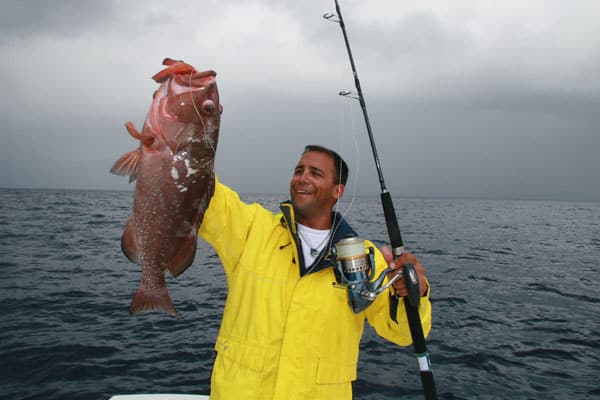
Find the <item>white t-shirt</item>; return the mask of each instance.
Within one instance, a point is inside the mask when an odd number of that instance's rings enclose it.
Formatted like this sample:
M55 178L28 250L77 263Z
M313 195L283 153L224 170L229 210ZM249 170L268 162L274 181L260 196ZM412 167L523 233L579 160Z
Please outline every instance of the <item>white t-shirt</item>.
M297 223L297 229L302 248L306 268L312 265L316 258L323 249L326 246L330 236L331 229L321 230L310 228L299 223Z

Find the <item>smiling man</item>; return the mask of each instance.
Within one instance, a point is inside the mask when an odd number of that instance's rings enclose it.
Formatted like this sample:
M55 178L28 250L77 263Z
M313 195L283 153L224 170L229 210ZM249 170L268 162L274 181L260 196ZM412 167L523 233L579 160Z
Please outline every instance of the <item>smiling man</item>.
M256 204L244 204L235 192L217 181L214 192L199 231L201 237L213 246L220 258L227 276L228 292L221 326L215 347L217 353L211 379L211 399L352 399L352 381L356 380L359 345L366 319L381 336L401 346L407 346L412 342L402 302L398 297L406 295L406 288L402 279L395 282L389 294L380 294L365 311L354 313L348 303L347 292L336 287L332 247L343 238L358 234L333 207L343 195L348 174L346 163L337 153L322 146L311 145L306 147L294 171L290 184L291 201L281 202L281 213L275 214ZM431 309L428 286L422 265L412 254L406 253L394 261L389 250L382 252L375 250L375 277L393 261L394 265L413 264L419 277L422 299L419 310L425 335L431 326ZM365 240L365 247L374 245Z

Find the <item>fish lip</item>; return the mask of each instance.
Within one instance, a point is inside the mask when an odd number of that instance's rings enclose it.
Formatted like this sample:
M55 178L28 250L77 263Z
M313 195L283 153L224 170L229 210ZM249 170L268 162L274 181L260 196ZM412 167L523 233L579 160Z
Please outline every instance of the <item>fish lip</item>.
M191 77L192 80L208 76L211 76L216 77L216 72L213 70L206 70L208 71L203 71L194 73Z
M215 82L216 72L212 70L203 71L190 74L180 74L174 75L173 79L179 84L187 87L191 86L198 87L206 86L210 82ZM207 77L210 80L206 81ZM200 80L200 82L196 81Z

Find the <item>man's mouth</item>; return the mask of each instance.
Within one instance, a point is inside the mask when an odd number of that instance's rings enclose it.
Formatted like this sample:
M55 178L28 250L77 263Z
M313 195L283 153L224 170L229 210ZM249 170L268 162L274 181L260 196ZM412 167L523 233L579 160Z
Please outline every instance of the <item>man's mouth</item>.
M308 195L312 194L312 192L307 190L303 190L297 189L296 192L298 194L304 195Z

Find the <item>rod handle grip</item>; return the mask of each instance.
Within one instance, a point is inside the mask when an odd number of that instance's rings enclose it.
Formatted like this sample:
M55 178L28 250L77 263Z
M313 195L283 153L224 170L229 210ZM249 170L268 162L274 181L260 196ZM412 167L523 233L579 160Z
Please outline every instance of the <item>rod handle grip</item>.
M389 192L385 191L381 193L381 200L383 208L384 214L385 219L391 246L395 256L401 255L396 253L396 249L402 249L404 245L403 244L402 238L396 215L391 195Z

